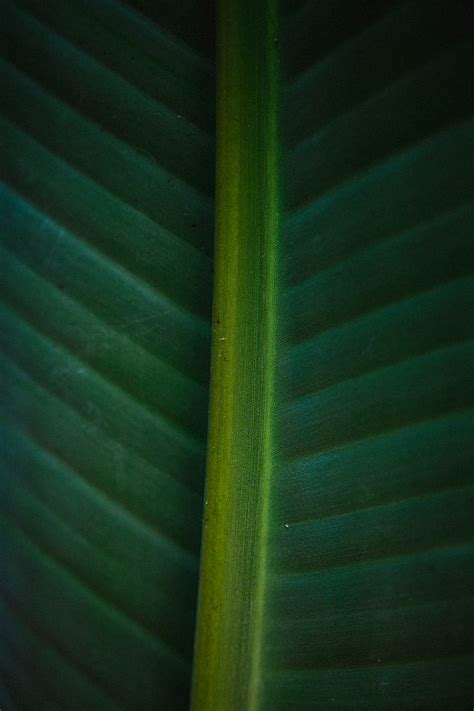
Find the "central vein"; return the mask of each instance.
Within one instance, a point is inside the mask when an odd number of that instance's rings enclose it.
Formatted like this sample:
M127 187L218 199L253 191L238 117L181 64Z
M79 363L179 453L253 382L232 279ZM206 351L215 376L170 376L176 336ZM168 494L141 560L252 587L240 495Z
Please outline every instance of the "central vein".
M264 667L263 646L268 584L268 528L271 515L271 482L275 464L274 435L277 326L279 220L278 53L276 0L257 2L249 0L221 0L218 28L218 128L216 259L209 451L193 697L193 709L236 711L259 708Z

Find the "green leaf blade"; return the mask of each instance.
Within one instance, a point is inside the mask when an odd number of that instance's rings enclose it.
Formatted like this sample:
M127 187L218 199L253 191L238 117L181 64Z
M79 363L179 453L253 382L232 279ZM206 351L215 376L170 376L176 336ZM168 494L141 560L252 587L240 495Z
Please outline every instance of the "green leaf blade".
M128 4L113 3L3 2L1 85L5 98L1 120L1 356L1 523L4 554L1 573L2 639L2 674L13 708L184 708L189 697L205 458L212 279L214 70L211 46L207 57L169 30L180 26L176 11L169 9L159 26ZM203 23L201 41L209 30Z
M469 372L472 361L472 160L472 92L468 89L472 65L472 39L465 8L423 3L395 3L376 18L368 13L362 30L349 11L328 18L328 37L344 32L344 41L335 43L311 65L287 86L284 120L289 141L285 171L287 216L283 229L284 289L282 380L286 399L280 404L282 465L273 482L281 503L271 531L273 605L266 610L268 659L264 707L275 709L450 708L470 704L473 676L466 671L472 663L472 474L473 390ZM308 3L284 24L288 31L313 9L318 14L318 4ZM310 21L301 31L312 37Z
M229 4L223 4L228 25L220 28L223 57L221 72L228 80L221 95L229 120L218 128L224 160L221 169L236 191L217 191L217 211L228 216L219 238L226 245L237 222L240 231L232 256L240 265L235 276L228 255L223 290L216 290L216 305L232 297L243 318L221 336L259 350L260 363L250 368L242 355L230 357L231 377L216 364L211 429L206 512L208 517L201 567L201 600L195 675L195 708L326 709L445 709L468 706L472 697L473 603L472 494L473 422L472 358L473 231L472 114L472 17L465 5L423 2L373 3L362 10L343 3L305 2L282 8L273 46L282 48L279 81L281 131L274 152L283 154L278 202L282 205L276 248L277 299L265 301L276 319L273 345L252 334L256 316L247 303L265 290L267 262L238 260L239 250L251 255L248 233L258 242L257 214L273 208L256 189L247 203L247 191L263 175L271 182L251 133L266 114L268 89L256 51L249 49L244 2L231 22ZM268 467L252 455L253 441L265 441L254 422L272 403ZM271 397L262 388L261 366L274 351L276 386ZM241 122L248 128L232 143L226 130ZM251 110L234 98L256 90ZM249 174L229 169L252 156ZM268 28L271 14L259 16L254 21ZM259 313L263 331L270 315L263 307ZM248 384L252 382L258 397L246 400ZM247 74L233 85L231 70ZM233 376L240 388L223 387ZM225 352L215 339L214 356ZM199 696L200 685L213 691ZM241 198L235 215L235 193ZM259 290L252 286L259 272Z

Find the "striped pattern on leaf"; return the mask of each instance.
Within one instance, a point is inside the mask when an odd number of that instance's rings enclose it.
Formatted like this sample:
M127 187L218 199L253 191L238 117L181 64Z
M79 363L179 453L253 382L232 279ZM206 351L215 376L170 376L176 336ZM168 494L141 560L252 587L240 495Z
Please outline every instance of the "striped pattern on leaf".
M155 3L23 1L2 0L1 90L4 97L0 121L1 324L1 522L4 551L1 576L2 708L182 708L188 698L194 625L205 454L212 276L214 72L209 15L190 2L186 18L170 7L156 16Z

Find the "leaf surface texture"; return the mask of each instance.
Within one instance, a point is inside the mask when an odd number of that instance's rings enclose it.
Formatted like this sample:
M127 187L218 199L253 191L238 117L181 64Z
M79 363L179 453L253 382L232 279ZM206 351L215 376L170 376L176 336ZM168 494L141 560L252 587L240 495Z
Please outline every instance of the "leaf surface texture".
M270 261L255 257L250 265L216 259L216 273L227 286L217 293L216 348L240 374L240 387L232 389L221 373L222 365L213 366L210 441L219 454L210 454L195 680L195 709L214 708L223 697L226 709L385 709L468 709L473 695L473 498L472 475L473 443L473 160L474 133L472 79L474 53L472 8L469 3L395 2L351 3L306 1L279 6L264 2L268 28L252 43L255 12L251 2L233 3L235 38L247 37L240 61L241 76L235 80L228 16L223 8L219 68L230 83L229 96L222 90L217 136L227 136L232 119L225 113L225 100L259 107L253 115L242 110L241 135L254 137L238 140L233 168L217 163L217 200L234 207L227 186L234 172L240 211L247 216L239 243L262 242L261 217L278 210L279 238L271 242L276 264L269 279ZM280 112L280 135L270 150L271 132L262 135L262 114ZM239 189L251 167L268 186L249 195ZM238 299L245 326L226 319L226 299ZM276 315L275 360L268 361L269 339L261 334ZM265 150L280 152L276 178L269 173ZM260 359L231 341L237 339L260 345ZM265 390L265 379L255 362L274 371L274 385ZM216 239L225 245L230 229L218 221ZM278 82L279 99L273 105L268 97L272 78ZM254 397L259 397L262 426L252 417ZM214 653L220 662L215 670L204 666ZM267 187L276 179L281 187L274 193ZM227 435L213 440L213 427Z
M2 0L0 156L1 288L1 491L2 565L0 599L2 624L2 708L54 709L185 708L189 696L205 462L212 275L214 136L214 62L211 6L186 1L175 8L166 3L73 0L69 3Z

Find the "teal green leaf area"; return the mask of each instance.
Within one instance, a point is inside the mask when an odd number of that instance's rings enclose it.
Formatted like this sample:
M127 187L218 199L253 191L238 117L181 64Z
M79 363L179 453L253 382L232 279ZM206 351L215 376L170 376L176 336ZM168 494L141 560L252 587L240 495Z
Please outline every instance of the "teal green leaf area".
M0 489L0 694L2 711L13 709L170 709L187 707L191 673L206 446L214 206L214 29L212 7L205 2L122 0L1 0L0 77L2 101L0 112L0 378L1 382Z
M469 711L474 701L474 481L473 275L474 191L474 9L471 2L310 0L282 5L275 0L221 0L218 13L216 223L215 287L208 457L192 711Z
M471 0L220 0L216 15L211 0L0 0L0 711L175 710L199 711L471 711L474 703L474 383L473 373L474 277L474 8Z
M474 56L472 3L416 1L394 3L305 2L286 9L282 21L283 195L281 329L279 436L281 463L275 486L269 547L272 552L272 580L267 597L263 705L270 710L304 709L442 711L471 709L474 697L473 648L474 577L473 534L473 364L474 98L472 87Z

